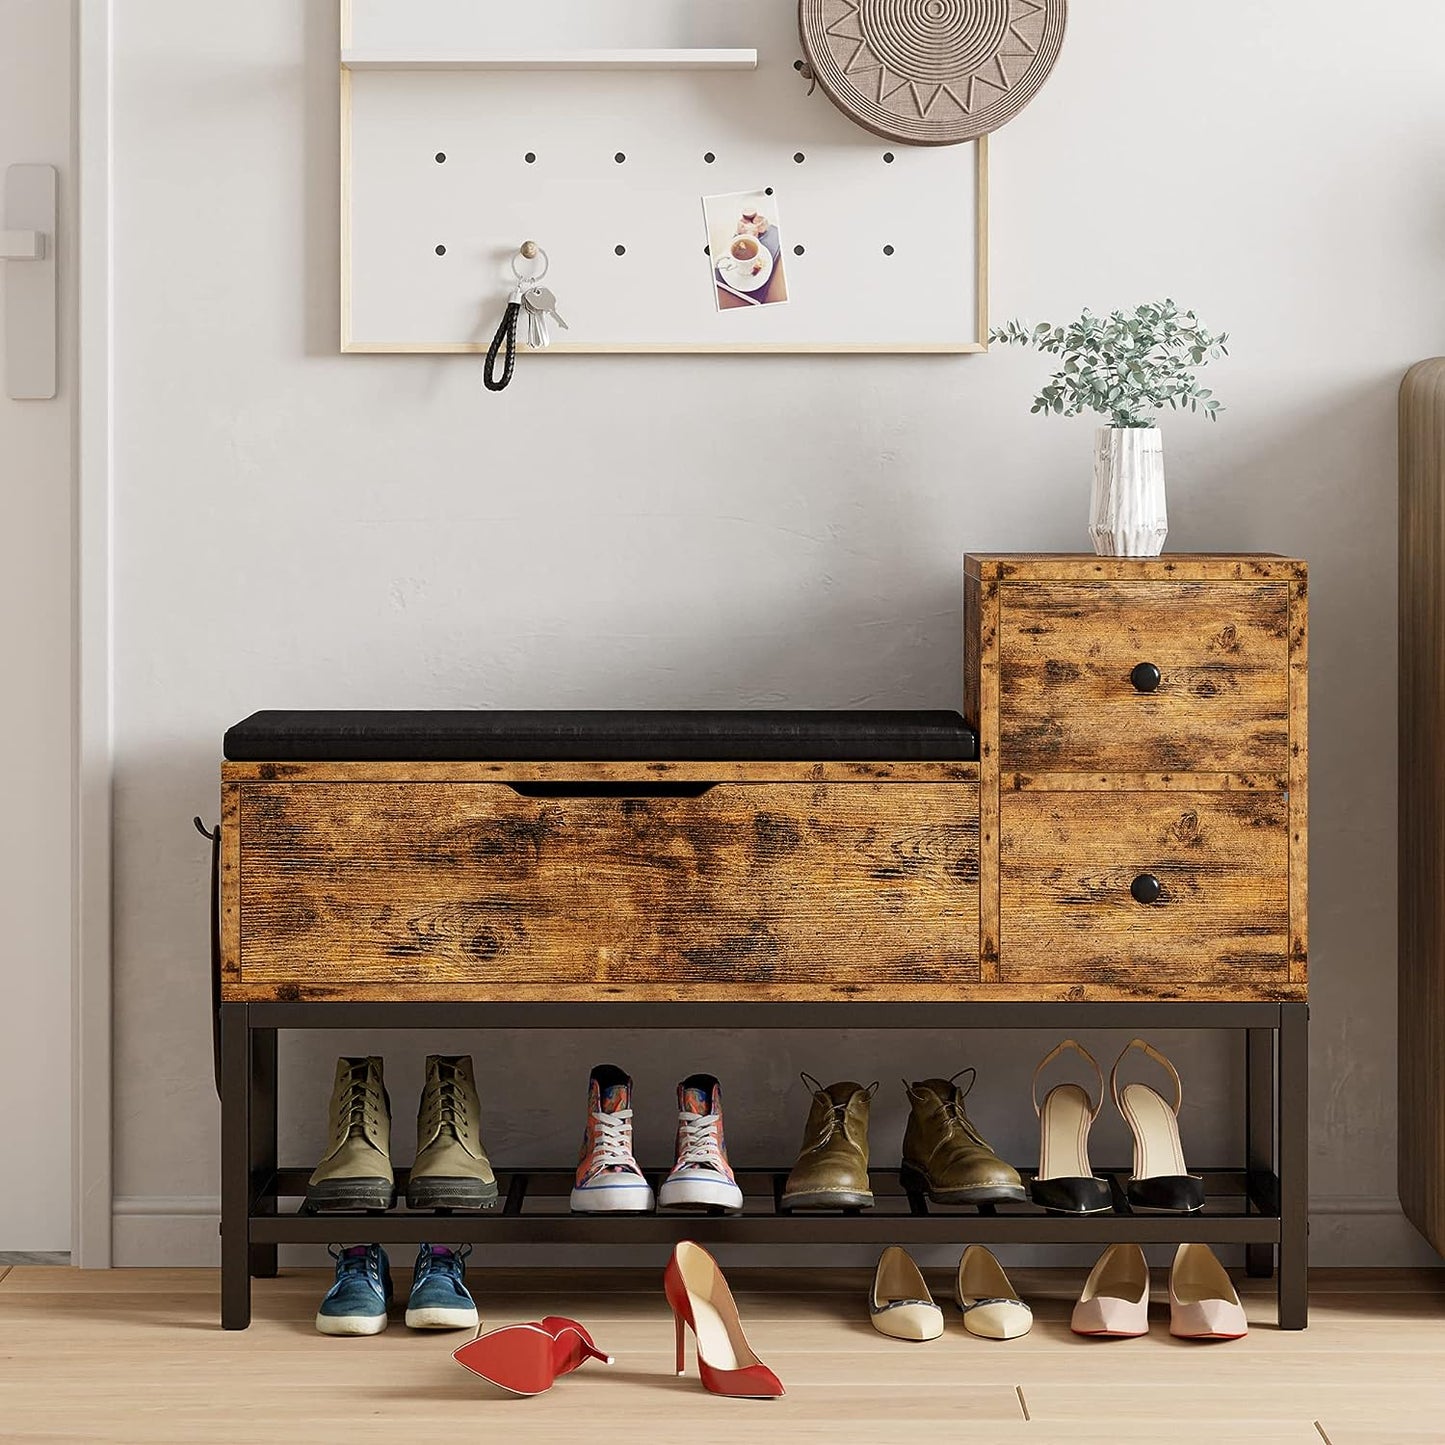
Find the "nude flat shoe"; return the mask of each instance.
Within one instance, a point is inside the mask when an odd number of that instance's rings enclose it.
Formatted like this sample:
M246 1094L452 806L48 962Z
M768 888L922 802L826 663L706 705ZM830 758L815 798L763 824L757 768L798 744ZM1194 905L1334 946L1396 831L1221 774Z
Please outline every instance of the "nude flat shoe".
M1202 1244L1182 1244L1177 1250L1170 1277L1171 1334L1179 1338L1206 1340L1230 1340L1245 1337L1248 1328L1246 1315L1228 1274L1209 1246Z
M1113 1244L1105 1250L1091 1272L1072 1314L1071 1329L1079 1335L1122 1338L1143 1336L1148 1332L1149 1269L1141 1248L1135 1244Z
M944 1329L943 1311L934 1301L924 1278L910 1255L902 1247L890 1246L884 1250L878 1262L869 1301L871 1323L878 1332L892 1338L917 1342L930 1341L940 1337Z
M994 1340L1006 1340L1018 1338L1028 1333L1033 1323L1032 1309L1020 1299L994 1255L982 1245L969 1245L961 1257L956 1279L956 1300L962 1313L965 1327L971 1334Z

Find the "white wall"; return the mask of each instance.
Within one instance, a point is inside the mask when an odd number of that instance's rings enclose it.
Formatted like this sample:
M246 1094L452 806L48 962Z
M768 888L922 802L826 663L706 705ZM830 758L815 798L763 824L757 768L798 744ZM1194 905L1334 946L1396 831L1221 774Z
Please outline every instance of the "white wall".
M479 360L337 357L335 16L330 0L199 7L188 0L125 0L117 23L117 1169L119 1262L213 1252L217 1122L207 1014L206 855L189 815L214 815L220 735L227 724L263 706L957 706L960 689L960 556L965 549L1084 547L1090 424L1030 417L1041 361L1012 353L961 359L526 359L504 399L482 392ZM1235 356L1210 377L1229 409L1217 427L1184 418L1167 422L1173 548L1293 551L1313 564L1314 1242L1321 1262L1432 1259L1394 1209L1395 813L1395 392L1402 371L1445 337L1440 176L1445 149L1445 6L1401 0L1387 24L1365 24L1344 0L1217 0L1206 8L1141 0L1078 0L1055 78L994 144L994 314L1051 318L1171 294L1233 334ZM385 1045L403 1161L425 1046L476 1050L493 1153L506 1163L563 1161L573 1152L589 1055L612 1055L640 1078L643 1152L661 1157L671 1134L671 1083L689 1068L712 1066L725 1078L734 1155L744 1163L790 1158L806 1101L795 1071L883 1078L873 1137L878 1162L894 1162L904 1114L898 1075L979 1065L978 1122L1021 1159L1034 1147L1026 1078L1051 1038L680 1036L288 1040L283 1057L289 1157L309 1161L319 1143L331 1049ZM1237 1141L1238 1061L1210 1040L1163 1037L1186 1074L1185 1146L1203 1163ZM1125 1154L1119 1121L1100 1123L1105 1161Z

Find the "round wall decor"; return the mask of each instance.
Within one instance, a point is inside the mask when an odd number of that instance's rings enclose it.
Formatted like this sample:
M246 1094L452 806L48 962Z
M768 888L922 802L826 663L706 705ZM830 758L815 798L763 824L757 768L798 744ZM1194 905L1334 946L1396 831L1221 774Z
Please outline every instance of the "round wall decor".
M943 145L965 142L998 129L1026 105L1046 80L1061 50L1068 0L800 0L800 32L810 71L834 103L853 120L878 135L908 144Z

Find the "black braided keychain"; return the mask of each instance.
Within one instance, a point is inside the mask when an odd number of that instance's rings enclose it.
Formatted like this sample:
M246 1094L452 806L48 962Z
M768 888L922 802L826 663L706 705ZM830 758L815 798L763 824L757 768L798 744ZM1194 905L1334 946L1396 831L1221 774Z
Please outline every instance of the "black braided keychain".
M487 389L495 392L504 390L512 380L515 365L516 349L516 334L521 305L515 300L508 303L502 320L487 352L484 373L484 384ZM504 355L503 369L499 378L496 374L496 365L499 353Z

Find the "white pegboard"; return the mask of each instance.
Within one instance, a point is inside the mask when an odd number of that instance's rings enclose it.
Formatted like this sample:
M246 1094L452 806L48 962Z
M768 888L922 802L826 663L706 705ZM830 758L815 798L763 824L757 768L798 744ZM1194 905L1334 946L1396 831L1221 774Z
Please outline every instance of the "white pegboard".
M797 74L796 5L790 0L540 0L526 8L451 0L343 0L342 52L400 68L343 69L343 350L366 352L485 351L509 292L509 263L522 239L535 239L550 256L549 284L569 325L552 351L807 351L958 352L981 350L986 323L986 142L939 149L891 145L853 126ZM717 311L701 197L770 186L779 198L788 304ZM757 69L410 69L406 66L491 62L625 48L755 48Z

